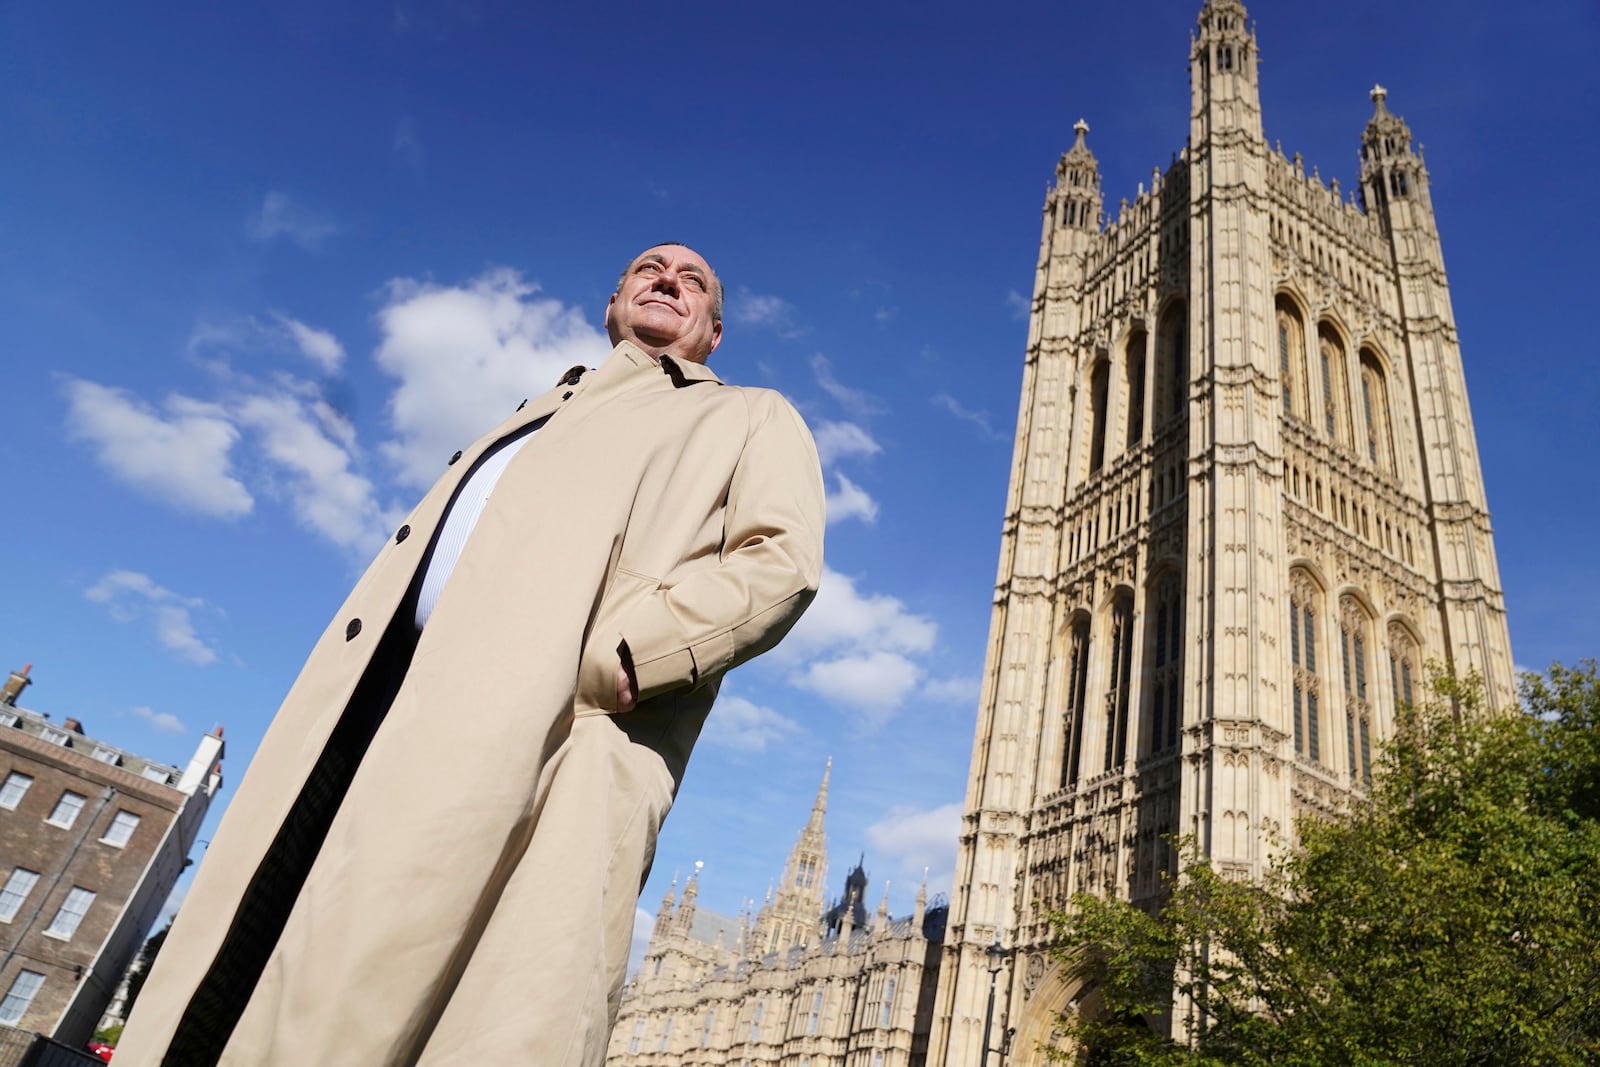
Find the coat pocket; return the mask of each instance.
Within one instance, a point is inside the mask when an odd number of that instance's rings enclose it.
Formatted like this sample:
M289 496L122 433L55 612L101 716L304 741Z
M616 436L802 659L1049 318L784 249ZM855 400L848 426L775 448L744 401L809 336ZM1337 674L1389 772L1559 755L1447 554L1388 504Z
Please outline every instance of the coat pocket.
M623 640L619 623L632 610L663 587L661 581L655 577L618 567L605 594L581 656L574 708L575 715L615 714L617 710L617 672L621 665L619 647Z

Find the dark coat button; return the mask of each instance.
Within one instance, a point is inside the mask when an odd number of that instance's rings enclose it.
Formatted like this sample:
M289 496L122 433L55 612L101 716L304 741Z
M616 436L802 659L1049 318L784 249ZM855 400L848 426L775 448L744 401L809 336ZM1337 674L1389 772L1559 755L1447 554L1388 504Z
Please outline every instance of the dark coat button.
M404 541L409 535L411 527L407 524L401 526L397 531L395 538L397 544Z
M462 457L463 453L461 450L457 450L450 458L447 465L452 465Z
M567 400L573 396L573 391L568 391L562 394L562 400Z
M525 397L520 404L517 406L516 410L519 411L523 409L528 401Z
M362 625L360 618L354 618L349 621L346 630L346 641L354 639L361 631Z

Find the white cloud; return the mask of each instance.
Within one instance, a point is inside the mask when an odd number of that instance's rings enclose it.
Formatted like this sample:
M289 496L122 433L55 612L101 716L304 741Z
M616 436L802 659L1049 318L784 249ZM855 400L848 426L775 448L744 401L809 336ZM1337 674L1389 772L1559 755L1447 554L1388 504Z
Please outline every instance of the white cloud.
M217 651L198 634L191 612L208 607L201 598L182 596L160 585L143 573L125 570L111 571L94 585L83 591L87 599L105 606L113 619L124 623L145 620L153 625L158 641L181 659L200 665L210 664L218 658Z
M597 365L612 347L603 333L586 321L583 311L535 295L539 288L511 269L493 269L462 286L444 286L408 279L391 281L377 319L383 337L375 358L381 370L399 381L390 400L390 420L395 437L380 447L404 484L425 488L438 476L448 456L509 414L523 398L547 391L564 371L576 364Z
M785 339L797 337L806 332L795 325L794 316L795 310L792 304L778 296L757 294L742 286L731 294L727 316L735 322L744 325L772 330Z
M903 874L915 876L926 868L931 891L949 885L952 879L961 823L962 807L960 803L950 803L933 809L921 810L896 805L882 818L867 827L866 834L875 854L882 855L897 864Z
M880 726L915 692L927 672L914 658L932 651L937 640L938 626L931 618L908 611L902 601L890 595L858 593L855 580L825 567L817 599L772 657L789 665L787 679L791 685L814 692L834 703L867 713L867 723Z
M339 227L331 216L296 202L286 194L279 192L270 192L265 195L262 204L249 223L249 234L256 241L269 242L281 237L308 251L315 251L329 237L336 233Z
M900 653L880 650L868 653L847 655L817 661L790 675L791 684L813 691L833 702L863 710L874 724L885 722L916 688L923 674L922 668Z
M149 706L137 706L131 709L132 714L149 722L152 727L159 732L177 734L185 732L185 726L175 715L165 712L157 712Z
M255 433L263 454L282 479L274 485L288 500L298 522L343 548L360 548L386 528L371 481L354 470L354 431L345 419L319 399L299 397L285 391L246 397L238 407L238 422Z
M824 355L818 354L811 359L812 371L819 386L848 412L859 417L882 413L883 409L876 400L864 391L844 385L833 373L830 361Z
M279 315L278 319L288 332L301 354L314 363L326 374L331 375L338 373L345 358L345 351L339 341L329 332L312 327L287 316Z
M763 752L769 743L782 742L797 736L803 732L798 724L769 708L758 705L742 697L724 694L720 697L705 724L702 735L703 741L729 749L752 752Z
M975 677L955 677L940 679L927 679L921 690L921 695L932 701L955 704L976 704L981 694L981 679Z
M825 567L818 595L809 609L775 654L794 656L814 655L829 649L848 647L852 650L886 650L911 654L929 652L937 639L938 626L931 618L908 611L901 600L886 594L862 594L857 591L855 580Z
M875 522L878 512L878 505L867 492L852 482L841 473L835 472L838 490L828 494L826 500L826 521L830 524L852 518L860 518L869 525Z
M993 430L988 413L983 410L968 409L956 399L948 394L941 393L931 398L932 404L957 418L970 423L978 429L982 437L987 440L1002 440L1002 436Z
M136 489L187 510L219 518L235 518L251 511L252 497L233 472L230 454L239 434L220 407L176 394L166 399L164 414L124 391L85 380L69 379L66 384L68 404L67 425L70 437L94 444L99 462L117 478Z
M1031 301L1015 289L1008 291L1005 301L1006 306L1011 309L1014 318L1018 320L1026 320L1031 312Z
M898 306L879 307L874 313L874 317L877 322L881 324L886 324L892 321L897 315L899 310Z
M881 447L864 428L854 423L846 422L823 421L817 425L814 435L822 465L830 466L840 459L852 456L871 456L880 453Z

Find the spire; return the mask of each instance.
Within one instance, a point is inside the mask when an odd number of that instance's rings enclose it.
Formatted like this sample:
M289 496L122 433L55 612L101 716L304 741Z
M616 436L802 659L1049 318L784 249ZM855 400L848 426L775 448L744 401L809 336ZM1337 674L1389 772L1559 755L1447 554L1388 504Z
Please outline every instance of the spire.
M678 873L675 872L671 884L665 894L657 914L652 940L665 935L671 924L673 916Z
M890 932L889 897L890 880L885 879L884 892L877 910L876 921L876 934L880 937L887 937Z
M672 881L664 895L660 909L661 913L669 913L673 910L675 902L675 894L679 873L675 871Z
M1054 194L1046 208L1052 212L1058 225L1091 233L1098 233L1102 198L1098 163L1086 140L1090 127L1081 117L1074 125L1075 141L1071 148L1061 156L1057 166Z
M675 926L684 933L688 933L695 917L700 872L704 865L703 861L695 861L694 870L685 887L675 917Z
M805 832L823 833L827 804L827 798L831 773L831 755L827 760L822 778Z
M1363 132L1361 152L1361 184L1362 204L1369 210L1381 210L1387 226L1406 222L1394 217L1394 205L1410 202L1425 213L1431 213L1431 203L1427 189L1427 174L1420 157L1412 148L1412 135L1406 122L1387 108L1387 90L1381 85L1375 85L1369 94L1374 106L1373 114ZM1409 219L1412 211L1401 212Z
M831 775L831 756L827 761L807 824L801 831L787 861L783 876L775 890L770 890L765 904L755 916L751 942L759 953L780 952L809 943L814 920L825 909L823 891L826 875L826 839L825 828L827 797Z
M926 916L927 894L927 884L928 868L925 866L922 881L916 899L913 917L913 930L920 933Z

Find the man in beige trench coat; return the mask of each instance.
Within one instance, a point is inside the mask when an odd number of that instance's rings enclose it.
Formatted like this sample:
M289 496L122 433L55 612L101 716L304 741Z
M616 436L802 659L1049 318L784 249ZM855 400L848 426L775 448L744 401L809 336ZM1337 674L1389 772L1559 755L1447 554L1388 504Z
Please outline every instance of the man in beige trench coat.
M821 572L824 494L815 447L798 414L774 391L725 386L703 363L721 340L721 284L702 258L681 244L651 247L628 266L605 312L614 351L595 371L578 369L460 454L381 551L315 646L241 782L139 1000L115 1057L121 1066L168 1065L600 1065L623 982L635 906L657 837L723 673L775 644L811 601Z

